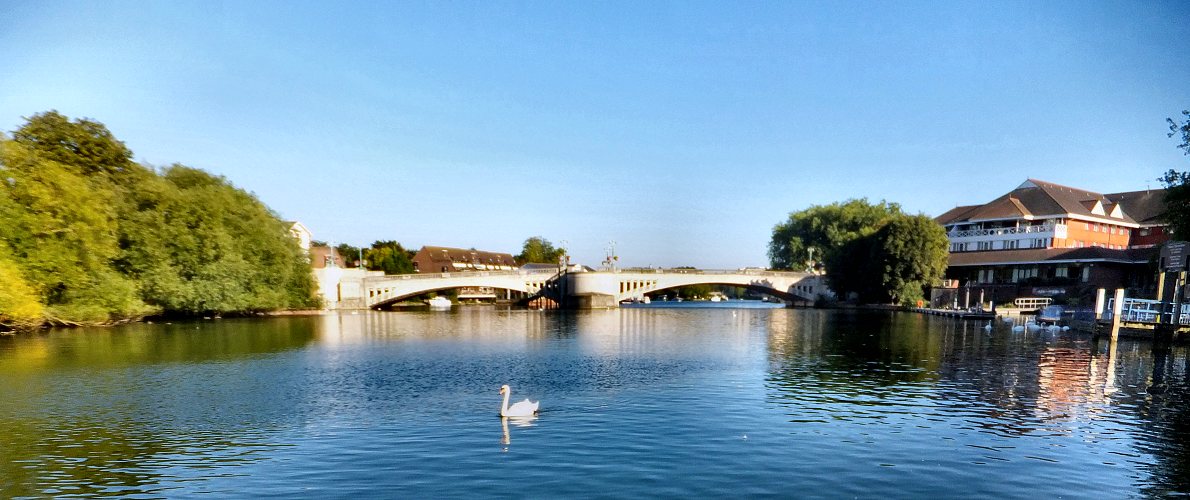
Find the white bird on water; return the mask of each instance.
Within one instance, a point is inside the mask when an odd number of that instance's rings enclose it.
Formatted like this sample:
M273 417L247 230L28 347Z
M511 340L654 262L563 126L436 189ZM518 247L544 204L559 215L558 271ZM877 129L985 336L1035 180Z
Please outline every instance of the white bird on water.
M500 411L501 417L520 417L533 416L538 412L539 402L532 402L528 399L516 403L510 407L508 403L511 391L509 385L504 385L500 388L500 392L503 396L503 402Z

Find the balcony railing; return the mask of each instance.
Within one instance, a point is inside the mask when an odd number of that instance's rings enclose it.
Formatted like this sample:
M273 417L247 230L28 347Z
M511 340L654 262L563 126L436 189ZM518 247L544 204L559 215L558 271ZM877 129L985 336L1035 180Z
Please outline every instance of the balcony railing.
M964 238L973 238L989 236L1003 236L1024 235L1037 236L1054 234L1054 237L1065 238L1066 230L1066 225L1062 224L1046 224L1044 225L1011 227L956 230L951 230L948 234L949 239Z

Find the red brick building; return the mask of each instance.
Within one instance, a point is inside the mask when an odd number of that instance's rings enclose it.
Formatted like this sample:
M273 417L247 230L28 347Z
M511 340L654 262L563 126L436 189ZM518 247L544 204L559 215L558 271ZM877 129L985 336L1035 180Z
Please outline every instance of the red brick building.
M984 292L986 300L1007 301L1023 296L1081 297L1097 288L1131 287L1138 294L1150 293L1155 275L1151 263L1157 245L1166 240L1165 226L1158 220L1162 210L1162 190L1105 194L1029 179L1013 190L985 204L956 207L935 219L947 229L951 252L946 276L950 285Z
M517 266L511 254L444 247L423 246L412 259L415 271L421 273L431 273L498 270L516 270Z

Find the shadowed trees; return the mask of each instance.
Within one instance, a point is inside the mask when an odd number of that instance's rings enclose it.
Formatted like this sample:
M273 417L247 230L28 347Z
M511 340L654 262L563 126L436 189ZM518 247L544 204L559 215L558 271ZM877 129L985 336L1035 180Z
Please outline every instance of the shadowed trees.
M932 285L941 278L946 268L948 240L942 227L923 215L905 215L898 204L882 201L874 205L863 199L818 206L791 213L787 220L775 226L769 248L770 261L773 268L798 270L823 268L833 290L842 297L853 296L863 302L912 304L923 297L923 288Z

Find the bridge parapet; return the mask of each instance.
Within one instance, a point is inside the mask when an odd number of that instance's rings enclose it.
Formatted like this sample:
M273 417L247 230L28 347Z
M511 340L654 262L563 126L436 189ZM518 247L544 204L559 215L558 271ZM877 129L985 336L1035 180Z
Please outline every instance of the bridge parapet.
M791 301L799 300L806 301L814 300L820 295L833 296L820 274L758 270L640 269L624 269L625 270L567 274L569 295L607 295L616 303L626 300L639 299L645 294L667 289L695 285L723 285L744 287Z
M603 304L612 307L622 301L641 298L646 294L668 289L694 285L717 285L740 286L788 300L813 300L820 295L832 295L821 276L809 273L744 269L726 270L674 269L625 269L614 271L572 272L561 274L551 270L539 271L477 271L376 276L364 278L365 306L375 307L434 291L454 288L487 287L517 291L531 296L546 293L560 300L563 295L571 298L586 297L586 301L568 301L573 304Z

